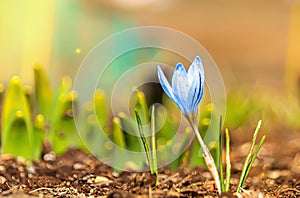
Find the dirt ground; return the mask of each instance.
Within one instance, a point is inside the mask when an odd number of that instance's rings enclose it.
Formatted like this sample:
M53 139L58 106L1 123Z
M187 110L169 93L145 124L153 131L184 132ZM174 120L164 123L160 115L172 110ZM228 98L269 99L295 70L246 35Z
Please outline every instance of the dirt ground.
M211 175L202 167L191 169L183 167L176 171L171 171L167 169L163 168L159 170L159 184L155 186L155 178L147 172L143 173L125 172L119 174L115 172L109 167L102 163L96 158L79 150L71 149L61 156L56 156L52 153L46 153L41 161L35 161L30 165L26 164L24 160L4 155L0 156L0 196L13 197L29 197L33 196L44 197L158 197L218 197ZM234 193L236 188L243 161L249 147L249 143L240 144L239 146L233 144L231 150L232 169L231 192L222 195L222 197L260 197L300 197L300 133L286 133L279 138L273 135L265 142L257 160L256 160L248 178L242 194L238 194Z

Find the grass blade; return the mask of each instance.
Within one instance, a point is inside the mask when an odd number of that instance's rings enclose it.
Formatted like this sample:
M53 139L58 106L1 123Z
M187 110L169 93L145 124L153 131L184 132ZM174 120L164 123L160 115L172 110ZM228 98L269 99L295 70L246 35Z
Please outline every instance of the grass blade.
M226 181L225 192L227 192L229 190L230 186L231 168L230 155L230 135L228 129L225 130L226 142Z
M53 95L50 83L48 78L45 72L44 71L42 66L37 64L37 65L34 66L34 78L35 92L35 96L37 104L38 109L38 113L43 114L47 120L51 119L51 115L53 110Z
M151 111L151 142L151 146L153 165L153 172L156 176L156 184L158 184L158 169L157 160L156 143L156 133L155 128L156 130L155 123L156 122L155 115L155 106L152 106Z
M151 157L150 153L150 151L151 153L150 148L144 133L143 131L143 127L142 122L137 109L135 109L135 113L139 131L139 134L143 144L144 150L145 150L149 165L151 174L155 173L153 171L153 166Z
M136 126L128 116L123 112L122 112L118 114L119 120L120 118L122 129L127 133L123 133L125 134L126 145L127 143L128 149L129 149L133 151L138 152L142 151L143 149L140 144L138 144L136 143L140 140L137 127Z
M222 123L222 116L220 116L219 134L219 156L218 154L219 162L219 168L221 184L221 188L222 192L226 192L225 189L224 179L223 166L223 157L222 153L223 149L223 140Z
M107 109L105 93L103 90L97 89L94 94L94 106L97 118L100 124L103 128L107 127L108 115L108 109Z
M126 156L124 156L124 154L121 149L126 150L126 145L124 135L122 130L120 127L121 123L119 118L115 117L114 117L112 121L113 125L112 137L114 142L116 146L120 147L122 149L116 148L114 148L113 153L113 161L114 167L118 166L117 167L119 168L116 168L113 169L117 172L121 172L122 170L125 166L126 160Z
M261 119L258 123L253 136L251 145L245 160L242 170L240 178L238 185L237 192L239 192L241 187L242 187L242 183L246 182L243 180L246 180L245 175L246 177L247 168L251 157L254 147L258 134L259 130L261 126L261 121L262 123Z
M243 186L249 173L252 166L258 154L259 150L260 150L262 145L265 140L266 136L263 136L259 143L259 144L254 153L248 166L247 167L247 168L244 179L243 180L241 186Z
M39 114L35 117L35 119L33 127L34 139L32 140L33 144L34 146L35 144L35 148L33 151L33 155L35 159L40 159L41 157L42 152L43 142L45 135L45 119L43 115Z

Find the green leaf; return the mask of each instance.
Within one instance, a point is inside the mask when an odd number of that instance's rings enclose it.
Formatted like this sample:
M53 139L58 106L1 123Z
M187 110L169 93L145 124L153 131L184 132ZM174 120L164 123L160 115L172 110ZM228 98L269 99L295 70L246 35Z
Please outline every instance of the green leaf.
M55 107L52 114L51 118L51 122L49 137L50 144L52 145L53 151L57 154L61 154L67 150L68 146L72 146L80 144L80 139L77 133L76 134L76 129L73 117L73 104L75 104L77 100L77 93L72 91L71 92L72 82L69 77L64 77L61 82L59 93L56 99L55 103Z
M220 116L220 120L219 131L220 134L219 139L219 146L218 144L219 152L218 158L219 164L219 171L220 175L221 187L222 192L226 192L225 187L224 179L223 164L223 139L222 122L222 116Z
M105 129L107 127L108 115L107 105L106 103L105 94L103 90L97 89L94 94L94 105L97 117L99 122L103 129Z
M258 154L259 150L260 150L262 145L265 140L266 136L263 136L258 145L252 157L250 162L247 167L244 178L243 179L241 186L243 186L249 173L252 166Z
M146 138L145 133L144 133L141 119L139 115L139 113L137 109L135 109L136 120L137 120L139 134L143 144L144 150L146 154L147 158L151 173L152 174L154 173L152 156L151 157L151 152L149 144Z
M229 190L230 186L231 168L230 155L230 135L228 129L225 130L226 142L226 181L225 192L227 192Z
M32 143L31 141L33 137L31 119L31 114L24 92L22 84L19 77L15 76L11 80L6 92L4 99L3 105L1 122L2 132L2 149L3 153L10 153L10 151L12 155L18 155L22 156L26 158L33 158L32 147Z
M43 142L45 135L45 119L43 115L42 114L38 114L35 118L35 120L33 129L34 137L32 141L33 143L33 154L35 159L40 159L41 157L42 152Z
M23 157L27 159L31 159L33 158L32 141L31 137L28 132L28 127L25 120L24 115L22 111L17 111L15 115L12 119L10 125L2 132L6 133L2 140L2 153L5 154L9 154L16 157L19 156Z
M139 115L141 122L142 126L147 129L146 130L145 132L149 135L148 133L149 131L149 127L146 126L150 123L149 112L148 114L149 110L144 93L140 91L137 91L136 94L136 99L134 109L135 107L135 111L137 111Z
M127 161L126 150L126 145L124 135L122 130L120 127L121 123L119 118L115 117L114 117L112 121L113 125L112 137L115 145L115 147L113 151L113 163L114 167L118 167L113 169L116 171L119 172L123 171L121 169L123 169L124 168Z
M156 120L155 111L155 107L153 104L151 111L151 132L150 136L151 148L151 157L153 162L152 163L153 167L151 167L151 172L156 175L156 184L158 184L158 167L156 145Z
M138 152L142 151L142 149L141 145L136 142L140 142L140 140L137 127L136 126L125 113L122 112L118 114L118 116L120 120L123 131L125 131L124 135L125 133L126 144L129 150Z
M34 68L34 76L35 92L35 96L37 104L38 112L39 113L44 115L45 116L46 120L50 120L53 109L53 95L51 86L48 78L44 71L42 66L40 65L35 65Z
M251 157L255 144L259 131L259 130L261 126L262 121L260 119L259 121L256 128L254 133L253 136L250 148L249 149L248 153L244 162L244 163L241 174L240 179L238 185L237 192L240 192L240 190L242 187L245 181L246 181L247 173L250 167L248 167L250 162L252 161L251 158ZM260 147L261 146L264 140L264 136L260 143L260 146L258 148L257 152L259 151ZM254 159L255 161L255 158Z

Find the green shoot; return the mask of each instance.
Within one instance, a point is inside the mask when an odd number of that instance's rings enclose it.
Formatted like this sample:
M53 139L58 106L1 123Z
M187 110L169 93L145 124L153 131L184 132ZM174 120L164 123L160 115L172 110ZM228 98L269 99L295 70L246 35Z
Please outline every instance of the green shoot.
M156 184L158 184L158 169L157 160L156 143L156 135L155 137L156 131L155 132L156 127L155 124L156 120L155 113L155 106L153 106L151 110L151 136L150 134L151 142L151 146L153 165L153 172L155 173L156 177Z
M30 159L34 157L32 148L31 137L28 130L27 131L27 126L25 121L24 114L22 111L17 111L12 121L8 126L8 128L4 131L2 132L7 133L2 140L2 153L5 154L9 154L15 157L21 156L27 159Z
M240 191L245 182L252 165L254 162L261 147L265 139L265 136L261 139L259 144L254 154L252 155L253 151L255 145L259 130L261 126L261 122L263 122L260 120L257 125L256 129L253 136L251 145L244 163L241 174L240 179L238 185L237 192L241 192ZM252 156L252 158L250 157Z
M226 193L229 190L230 186L231 169L230 154L230 137L228 129L226 128L225 132L226 140L226 185L224 190L225 190Z
M226 173L225 171L226 177L226 184L224 179L223 164L223 155L222 157L223 149L223 138L224 140L222 129L222 116L220 116L220 122L219 129L220 133L219 144L219 165L220 165L219 169L221 182L221 186L222 192L226 192L229 190L230 186L231 169L230 154L230 137L229 132L227 128L225 130L225 154L226 162L225 160L226 168Z
M2 143L2 154L10 154L14 156L21 156L28 159L34 158L33 151L35 149L35 145L32 144L32 139L35 138L33 133L31 119L31 114L29 106L24 93L23 87L20 78L16 76L12 78L5 94L2 111L1 125L2 129L1 139Z
M45 119L43 115L40 114L35 117L35 119L33 129L35 136L34 134L33 145L37 146L36 147L34 151L33 149L34 154L34 158L36 159L40 159L42 152L42 146L43 140L45 136Z
M107 128L108 114L107 107L106 103L105 94L103 90L97 89L94 94L94 104L95 110L97 117L98 120L100 125L105 128L106 126Z
M222 153L223 149L223 140L222 123L222 116L220 116L219 135L220 133L219 142L219 157L218 155L219 159L219 169L221 184L221 188L222 192L226 192L225 189L224 177L223 168L223 157Z
M139 134L143 144L144 150L146 154L151 174L155 174L156 176L156 184L158 184L158 176L157 163L156 146L155 129L155 125L154 112L155 110L153 106L151 113L151 116L153 116L151 120L151 135L150 142L151 148L145 136L145 134L143 130L142 122L138 111L139 110L135 109L135 113L139 131Z
M121 148L115 148L113 151L113 163L115 163L114 167L119 167L114 169L117 172L121 172L122 170L125 166L126 160L126 156L124 156L124 151L123 153L121 149L126 150L126 145L123 131L122 130L120 127L121 126L121 122L119 118L115 117L114 117L112 121L113 125L112 137L114 142L116 145L117 146Z
M249 173L252 166L258 154L259 150L260 150L262 145L265 140L266 136L264 135L260 141L254 153L248 166L247 165L247 169L245 175L245 177L244 178L241 186L243 186Z
M53 95L49 80L43 69L44 68L40 65L35 65L34 68L34 76L35 92L35 96L37 104L38 113L39 113L45 116L46 120L50 120L51 118L51 114L53 110L52 106L53 104Z
M151 159L150 148L144 133L141 119L137 110L138 109L135 109L135 113L138 126L139 136L141 139L143 144L144 150L146 154L150 169L152 175L154 172L152 168L153 166L152 162L154 162Z

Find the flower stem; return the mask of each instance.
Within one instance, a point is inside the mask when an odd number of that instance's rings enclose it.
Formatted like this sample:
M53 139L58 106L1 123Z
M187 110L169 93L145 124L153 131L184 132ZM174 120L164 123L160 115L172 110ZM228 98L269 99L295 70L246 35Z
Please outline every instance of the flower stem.
M219 195L221 194L221 187L219 175L218 171L213 158L209 151L208 147L205 144L198 130L198 128L194 123L192 120L193 119L188 118L188 120L199 142L202 150L203 152L204 160L207 166L207 167L212 175L215 181L215 184L218 191Z

